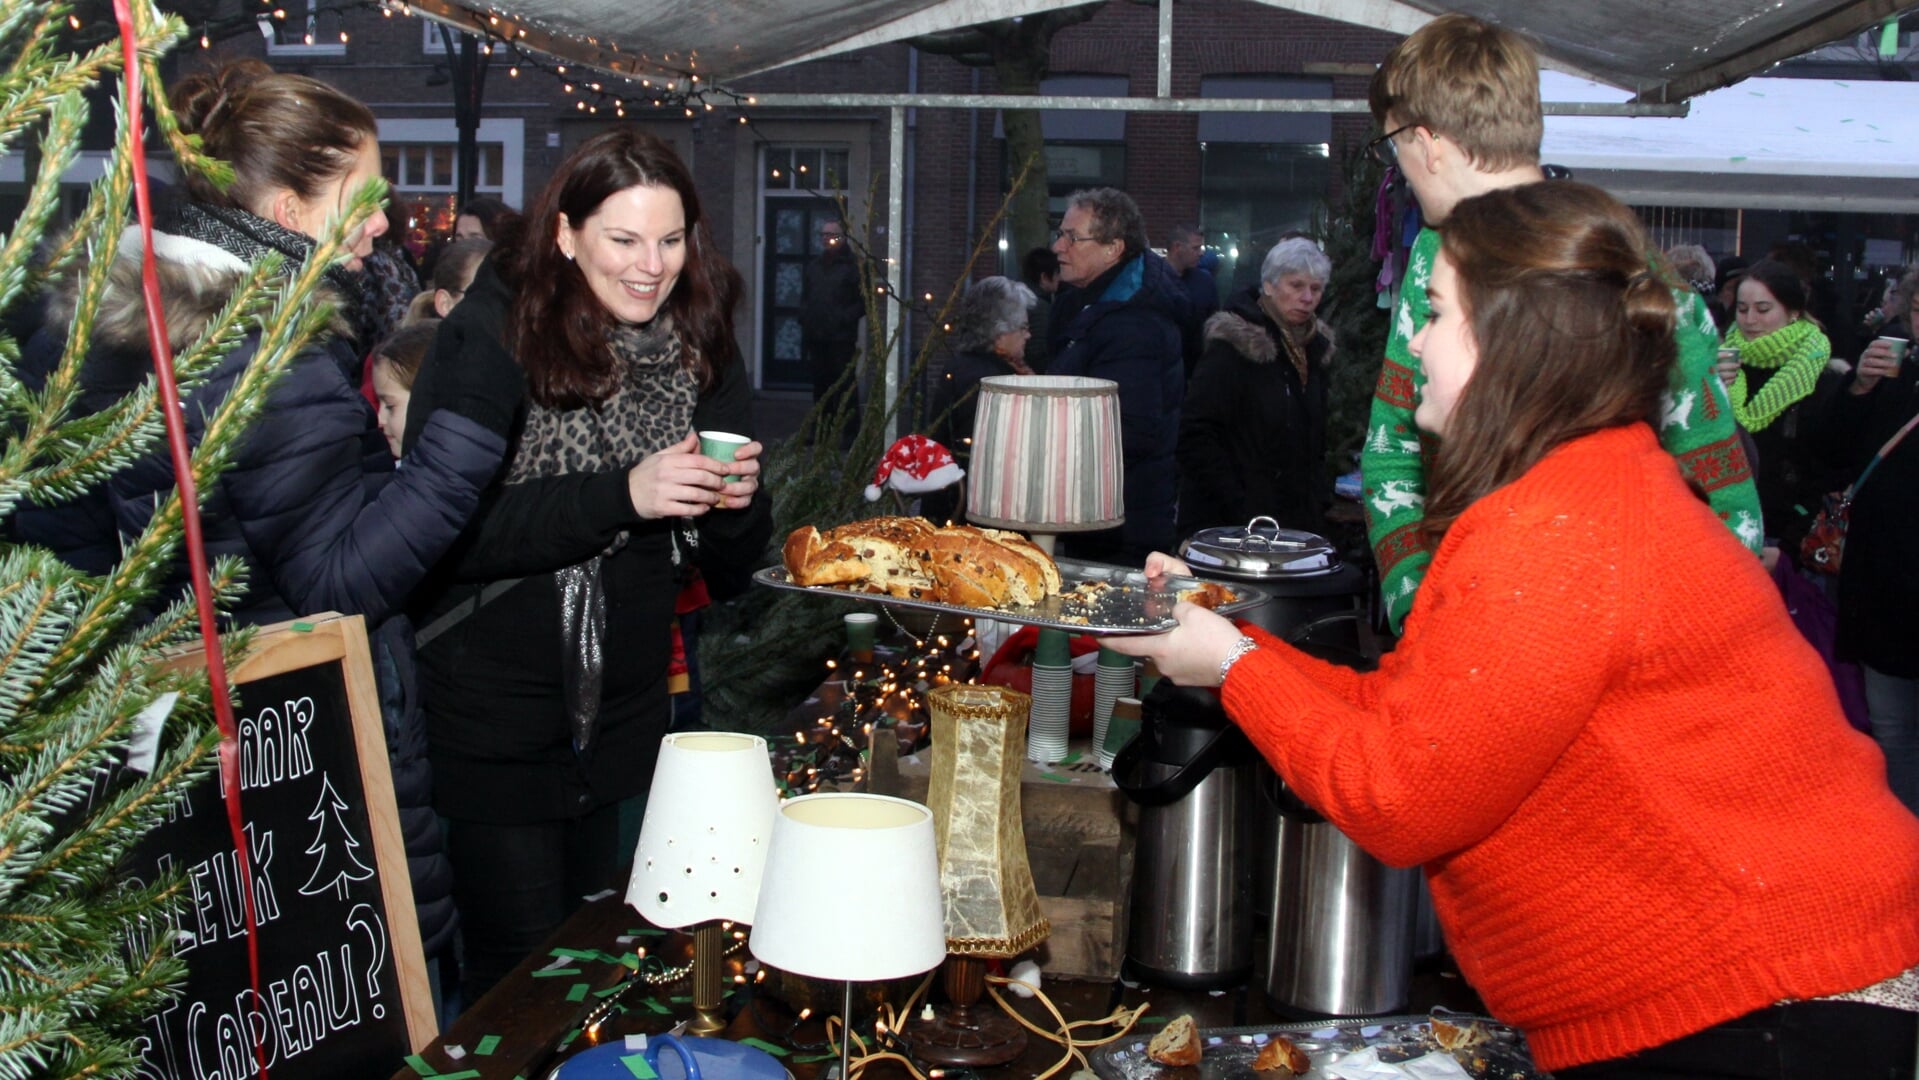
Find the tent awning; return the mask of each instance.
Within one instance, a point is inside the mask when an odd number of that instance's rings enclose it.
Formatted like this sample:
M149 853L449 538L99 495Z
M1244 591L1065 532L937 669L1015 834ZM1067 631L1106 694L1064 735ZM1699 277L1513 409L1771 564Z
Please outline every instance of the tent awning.
M1548 116L1541 156L1547 161L1572 167L1577 177L1602 185L1626 201L1638 204L1783 209L1840 209L1863 212L1919 213L1919 83L1759 78L1696 97L1685 119ZM1554 100L1618 102L1623 94L1617 89L1549 72L1542 75L1542 94Z
M414 0L412 10L575 63L634 78L691 79L712 85L799 62L945 30L1072 6L1074 0L499 0ZM1631 90L1641 102L1674 102L1739 80L1791 56L1845 37L1896 15L1907 0L1725 0L1688 6L1665 0L1487 0L1257 0L1271 6L1406 34L1440 12L1461 11L1520 30L1535 38L1547 63Z

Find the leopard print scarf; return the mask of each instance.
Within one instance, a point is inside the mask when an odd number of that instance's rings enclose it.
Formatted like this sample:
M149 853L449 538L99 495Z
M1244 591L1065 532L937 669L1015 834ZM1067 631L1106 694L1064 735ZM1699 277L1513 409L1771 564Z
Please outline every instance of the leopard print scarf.
M649 454L675 444L691 430L699 391L695 378L682 362L682 346L670 316L662 316L646 327L622 326L608 338L619 370L614 393L601 403L563 410L532 402L508 471L508 484L573 472L627 470ZM625 547L628 535L622 531L602 553L549 574L559 598L563 705L575 752L585 755L595 747L605 666L606 605L601 574L601 560Z
M617 361L619 381L613 394L600 404L562 410L532 402L507 475L508 484L567 473L623 470L632 467L647 455L677 443L691 430L698 396L698 383L682 361L682 345L669 316L663 315L647 326L621 326L608 341Z

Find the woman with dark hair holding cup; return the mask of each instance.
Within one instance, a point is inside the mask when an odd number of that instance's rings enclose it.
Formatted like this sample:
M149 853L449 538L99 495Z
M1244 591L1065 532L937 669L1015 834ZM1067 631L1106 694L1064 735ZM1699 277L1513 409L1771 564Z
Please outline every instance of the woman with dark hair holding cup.
M1106 639L1111 648L1150 657L1177 684L1220 687L1223 705L1297 794L1375 856L1396 866L1422 865L1455 958L1494 1016L1524 1031L1537 1064L1563 1080L1647 1080L1683 1076L1793 1080L1911 1075L1919 1018L1919 822L1891 794L1876 750L1848 726L1822 661L1795 629L1769 577L1684 478L1654 434L1675 359L1673 285L1650 266L1644 231L1631 211L1597 188L1555 180L1463 199L1447 218L1429 291L1433 318L1409 344L1425 371L1414 420L1438 439L1424 524L1435 555L1397 648L1369 675L1315 660L1260 630L1182 602L1170 633ZM1147 574L1184 570L1177 560L1155 553Z
M463 916L468 1001L483 993L561 923L584 896L607 886L618 863L621 804L647 791L658 742L670 723L667 676L677 583L695 561L715 594L739 590L770 536L770 513L759 486L761 444L749 440L728 463L701 454L698 431L751 432L750 385L733 337L732 312L740 280L712 243L690 175L666 143L627 126L591 138L562 163L527 215L522 233L496 249L448 316L414 386L409 415L436 399L439 381L477 355L510 355L525 369L528 390L504 473L441 572L419 622L431 749Z
M1806 415L1832 355L1831 343L1820 324L1809 315L1807 287L1797 273L1784 263L1769 259L1751 265L1738 285L1735 324L1724 336L1722 352L1736 351L1738 367L1722 366L1722 378L1732 372L1727 388L1737 422L1756 448L1754 470L1768 546L1795 553L1810 523L1810 513L1824 488L1818 479L1806 444L1813 417Z
M1896 315L1864 352L1841 393L1835 395L1817 435L1817 448L1844 484L1859 480L1867 464L1902 430L1907 431L1854 489L1837 589L1838 625L1835 656L1862 666L1871 732L1885 754L1891 786L1909 808L1919 809L1919 587L1919 449L1919 430L1906 428L1919 414L1919 368L1908 353L1913 326L1919 325L1919 270L1903 277L1896 293Z

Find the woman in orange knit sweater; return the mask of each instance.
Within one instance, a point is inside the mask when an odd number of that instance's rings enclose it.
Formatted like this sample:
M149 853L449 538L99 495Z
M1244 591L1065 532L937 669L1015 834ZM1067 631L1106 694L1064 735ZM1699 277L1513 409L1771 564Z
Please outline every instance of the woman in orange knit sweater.
M1399 646L1368 676L1316 661L1261 632L1182 603L1174 632L1106 643L1153 659L1175 683L1221 687L1224 705L1290 785L1363 847L1394 865L1423 865L1455 957L1493 1014L1526 1032L1538 1064L1564 1080L1690 1076L1796 1078L1912 1076L1919 1014L1919 822L1893 798L1875 745L1848 727L1820 659L1793 627L1767 574L1687 485L1651 430L1673 360L1671 285L1649 271L1644 237L1632 213L1594 187L1558 180L1463 200L1448 221L1432 286L1433 320L1410 344L1428 372L1414 419L1441 439L1425 516L1435 555ZM1182 567L1155 554L1149 574Z

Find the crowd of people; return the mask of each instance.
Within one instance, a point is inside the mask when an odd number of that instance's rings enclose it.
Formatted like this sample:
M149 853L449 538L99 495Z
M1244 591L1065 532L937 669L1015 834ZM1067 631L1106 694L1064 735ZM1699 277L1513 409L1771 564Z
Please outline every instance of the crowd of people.
M1540 1065L1581 1080L1676 1076L1707 1059L1725 1076L1910 1075L1919 1020L1919 563L1911 547L1919 511L1919 368L1903 355L1919 317L1919 270L1901 280L1868 347L1837 362L1802 260L1715 263L1704 250L1653 251L1633 214L1599 189L1545 175L1536 58L1521 38L1466 16L1441 16L1399 43L1373 77L1374 155L1408 185L1421 213L1366 426L1360 496L1394 650L1369 676L1322 664L1262 632L1182 604L1174 632L1110 642L1153 659L1174 682L1212 687L1293 790L1381 859L1424 867L1455 956L1494 1014L1526 1031ZM699 429L752 434L751 384L732 323L745 283L715 246L690 172L664 141L623 126L584 141L521 215L490 198L464 206L425 286L395 266L376 210L325 274L337 324L291 363L206 501L208 548L243 560L250 586L230 618L258 624L331 609L367 619L422 941L474 1000L552 932L619 862L672 710L668 677L688 607L740 591L771 540L757 440L723 463L699 452ZM1289 234L1264 254L1256 282L1221 296L1196 226L1175 224L1158 253L1130 196L1099 187L1071 194L1050 246L963 294L932 410L932 433L965 461L980 380L1036 372L1112 379L1119 387L1126 524L1069 539L1070 554L1166 571L1181 537L1260 516L1323 533L1332 501L1327 384L1342 355L1319 309L1334 267L1313 238ZM192 341L261 259L307 260L330 222L380 170L376 121L364 105L315 80L240 62L182 79L171 92L183 127L235 172L225 187L189 173L154 242L175 348ZM102 573L175 481L159 452L82 498L16 516L15 535ZM865 309L857 262L833 219L804 278L803 353L823 407L855 392L848 369ZM132 391L151 370L138 290L139 235L128 234L80 376L87 410ZM1815 652L1780 600L1779 573L1806 575L1836 607L1831 655ZM59 364L77 297L55 296L21 360L29 387ZM256 330L189 397L192 441L260 350ZM1850 485L1843 561L1820 555L1822 500ZM1834 679L1845 664L1862 673L1870 740L1848 728Z

